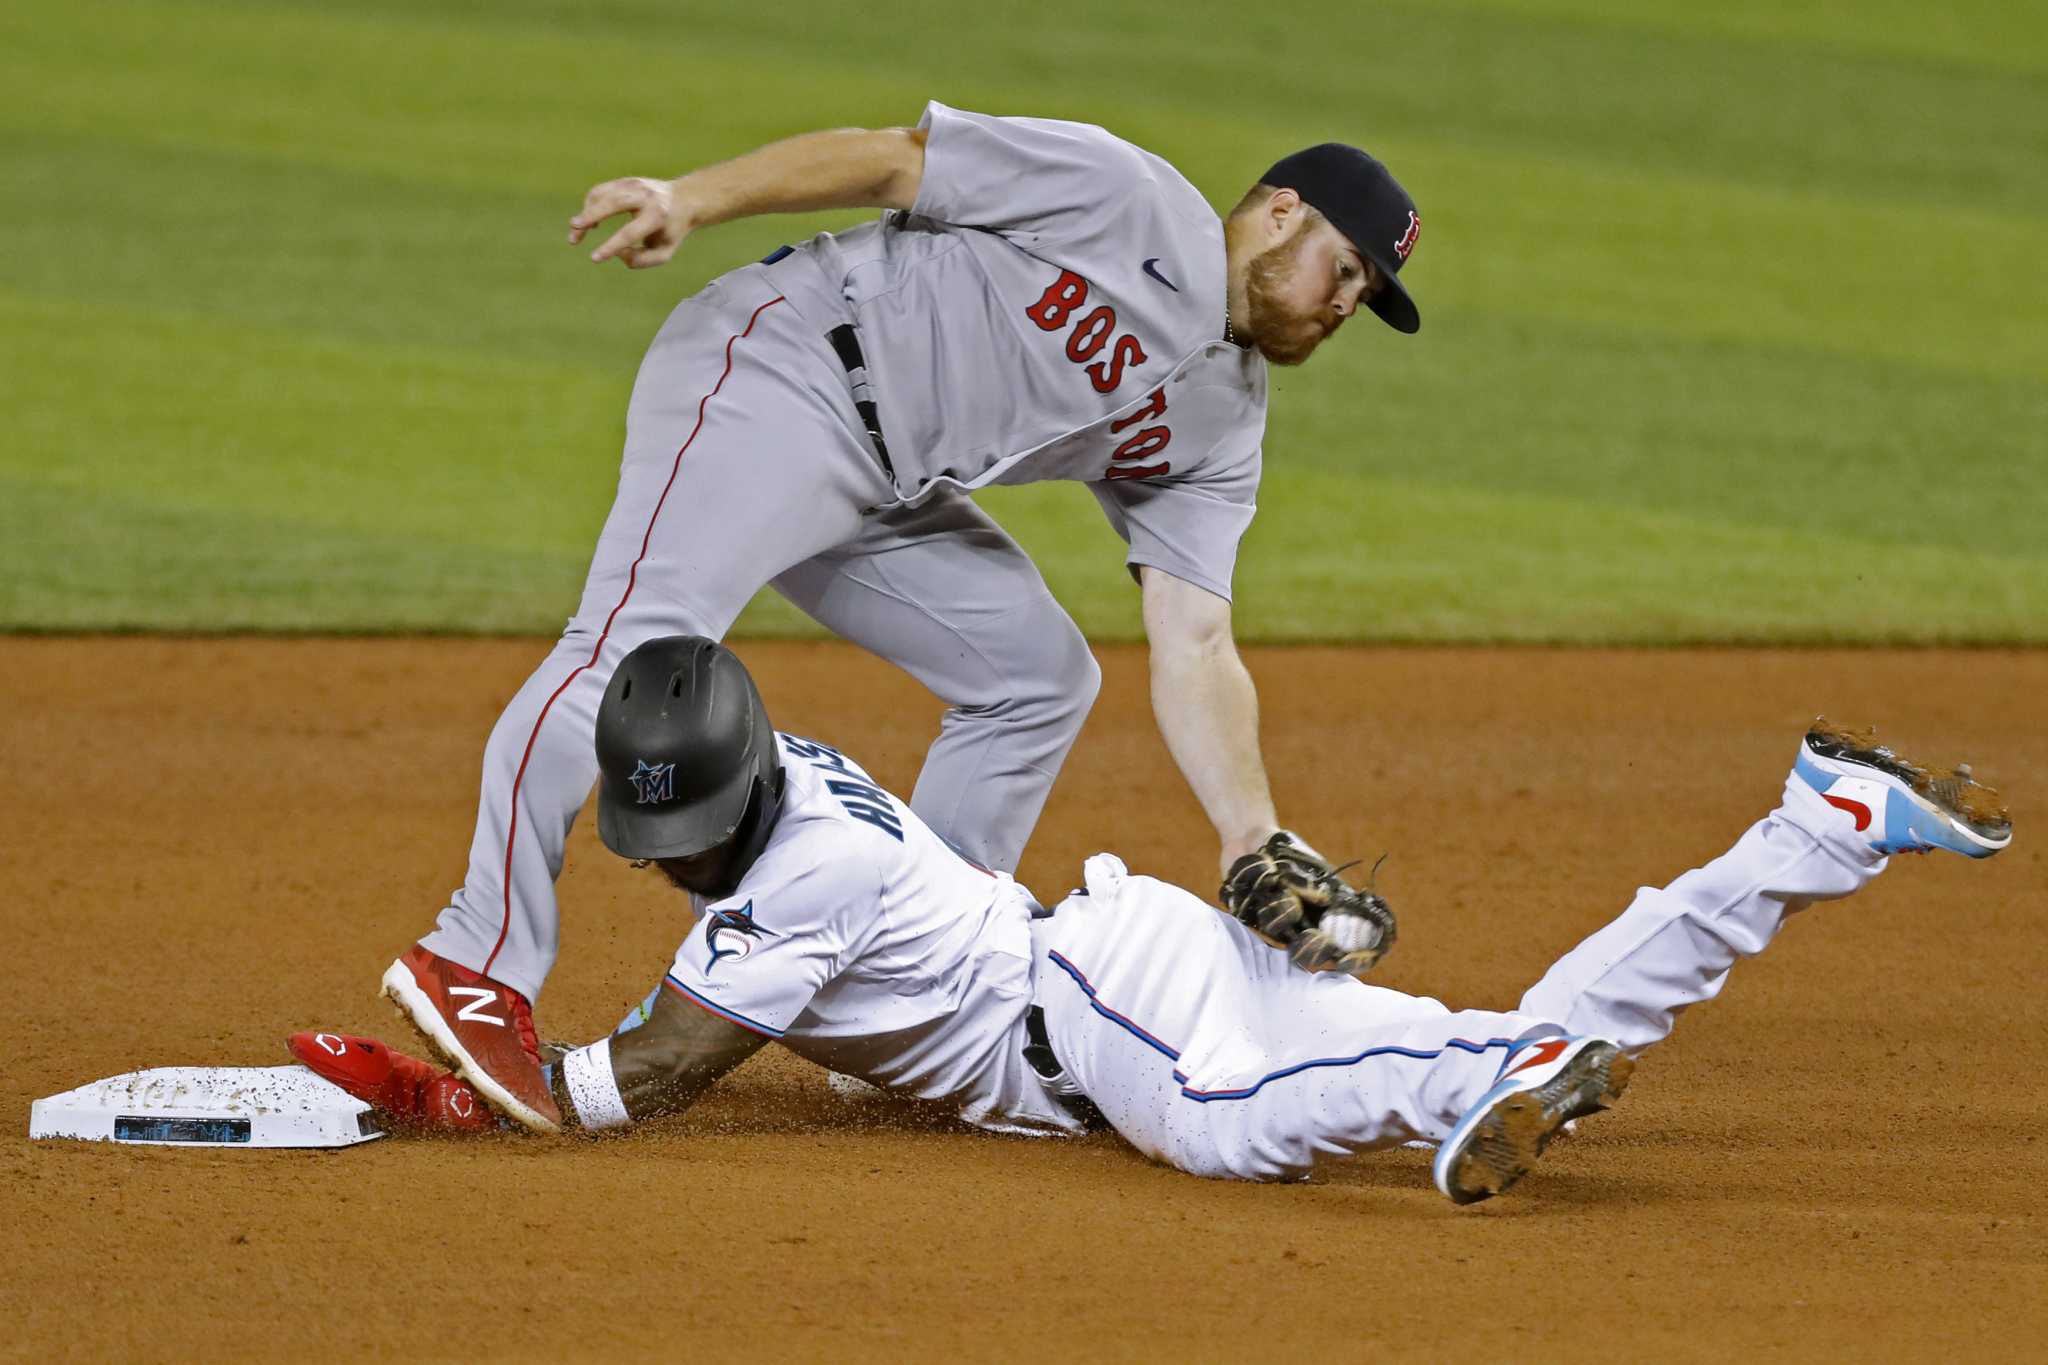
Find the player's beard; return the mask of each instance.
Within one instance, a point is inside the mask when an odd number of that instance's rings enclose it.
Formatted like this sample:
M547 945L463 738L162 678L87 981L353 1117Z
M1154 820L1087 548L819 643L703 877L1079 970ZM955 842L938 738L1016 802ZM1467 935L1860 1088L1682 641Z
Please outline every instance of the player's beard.
M1320 316L1292 313L1280 299L1299 268L1299 256L1307 234L1298 234L1289 241L1263 251L1248 263L1246 275L1247 316L1238 332L1271 363L1284 366L1301 365L1331 330Z

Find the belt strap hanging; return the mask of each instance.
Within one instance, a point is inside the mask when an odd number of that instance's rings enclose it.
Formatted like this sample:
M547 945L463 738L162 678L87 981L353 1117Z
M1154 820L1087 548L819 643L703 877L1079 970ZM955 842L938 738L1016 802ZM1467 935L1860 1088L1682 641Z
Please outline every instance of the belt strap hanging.
M853 400L885 473L893 484L896 477L879 420L877 406L873 400L864 357L855 327L847 322L833 328L825 335L848 374Z

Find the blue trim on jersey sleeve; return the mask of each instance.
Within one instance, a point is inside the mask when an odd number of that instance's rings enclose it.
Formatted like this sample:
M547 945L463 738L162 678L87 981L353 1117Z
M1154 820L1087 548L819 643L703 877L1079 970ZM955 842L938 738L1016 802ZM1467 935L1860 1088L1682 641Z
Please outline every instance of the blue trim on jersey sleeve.
M664 984L682 995L687 999L717 1016L770 1039L782 1039L784 1031L748 1018L725 1007L692 990L672 975L664 976Z
M1182 1086L1182 1096L1200 1103L1251 1098L1267 1084L1314 1068L1351 1066L1376 1056L1396 1056L1421 1060L1435 1060L1453 1048L1480 1056L1494 1048L1513 1049L1514 1039L1492 1038L1482 1041L1452 1038L1436 1049L1417 1049L1391 1045L1367 1049L1351 1056L1307 1060L1276 1071L1243 1088L1218 1091L1199 1091L1187 1087L1187 1075L1176 1067L1171 1075ZM1136 1037L1171 1060L1178 1062L1180 1053L1119 1012L1104 1004L1086 974L1055 950L1047 957L1077 984L1088 999L1093 1011Z

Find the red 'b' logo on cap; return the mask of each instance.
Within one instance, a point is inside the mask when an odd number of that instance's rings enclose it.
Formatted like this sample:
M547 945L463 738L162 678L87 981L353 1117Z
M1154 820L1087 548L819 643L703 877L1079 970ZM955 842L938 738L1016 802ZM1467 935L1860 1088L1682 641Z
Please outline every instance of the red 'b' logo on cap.
M1406 230L1394 245L1394 249L1400 259L1405 262L1413 250L1419 235L1419 217L1414 210L1409 210Z

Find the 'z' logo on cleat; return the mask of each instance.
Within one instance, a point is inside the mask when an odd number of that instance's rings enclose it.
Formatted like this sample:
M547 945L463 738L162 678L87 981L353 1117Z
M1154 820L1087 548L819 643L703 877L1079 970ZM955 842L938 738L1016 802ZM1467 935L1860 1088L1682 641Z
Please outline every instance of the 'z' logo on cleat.
M496 992L491 989L451 986L449 992L451 996L471 997L470 1003L463 1006L454 1016L459 1020L489 1024L502 1027L506 1025L506 1021L480 1012L482 1005L495 1001Z

